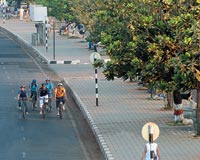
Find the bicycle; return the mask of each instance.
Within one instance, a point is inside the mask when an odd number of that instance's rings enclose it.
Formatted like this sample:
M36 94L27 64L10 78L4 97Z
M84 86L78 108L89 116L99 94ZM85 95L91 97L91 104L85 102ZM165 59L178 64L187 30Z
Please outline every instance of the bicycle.
M44 104L43 102L42 111L42 118L44 119L46 115L46 111L48 103L49 102L46 102L47 97L46 99L44 96L43 100Z
M46 109L47 111L51 112L52 108L52 98L49 97L48 100L48 105Z
M36 107L36 95L34 93L31 100L32 104L32 110L33 112Z
M58 107L59 116L61 120L62 118L62 114L63 106L63 102L61 100Z
M25 119L26 115L25 117L27 111L27 107L26 104L27 98L20 98L21 103L20 107L21 105L21 109L19 110L21 110L23 119Z

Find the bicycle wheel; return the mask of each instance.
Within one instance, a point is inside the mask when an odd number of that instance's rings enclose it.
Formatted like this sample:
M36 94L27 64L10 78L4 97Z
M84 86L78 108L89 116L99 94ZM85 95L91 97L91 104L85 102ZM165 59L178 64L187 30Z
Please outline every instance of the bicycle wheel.
M42 108L42 117L44 120L45 116L45 108L46 110L45 103Z
M49 98L48 104L49 110L50 113L52 109L52 102L51 98Z
M22 116L24 120L25 118L25 116L26 108L23 100L22 103L22 108L21 112L22 110Z
M52 108L51 104L49 107L49 112L51 112Z
M36 95L33 95L32 100L32 111L34 111L36 105L35 96Z
M61 120L62 118L62 105L60 103L59 110L59 116Z

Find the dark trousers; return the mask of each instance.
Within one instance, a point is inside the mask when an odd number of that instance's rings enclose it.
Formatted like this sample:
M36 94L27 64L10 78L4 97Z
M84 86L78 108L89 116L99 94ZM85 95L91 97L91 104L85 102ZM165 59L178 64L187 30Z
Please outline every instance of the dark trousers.
M61 101L62 102L64 106L65 101L64 97L56 97L56 108L58 108Z
M33 95L35 95L35 101L37 101L37 91L31 91L31 96L30 96L32 99Z
M20 108L22 106L22 102L25 108L26 108L25 112L29 111L28 110L26 101L28 100L24 98L25 99L22 99L18 100L18 104Z

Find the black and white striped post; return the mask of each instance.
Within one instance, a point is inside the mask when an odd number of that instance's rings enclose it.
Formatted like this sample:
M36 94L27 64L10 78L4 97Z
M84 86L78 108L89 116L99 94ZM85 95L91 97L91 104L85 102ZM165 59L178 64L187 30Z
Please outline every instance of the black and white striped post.
M56 45L55 40L56 40L55 37L56 39L55 34L55 23L57 22L53 21L53 60L55 60L55 46L56 48L55 43Z
M150 151L150 159L153 160L154 155L154 151L152 150L153 136L153 130L151 125L149 125L148 128L149 139Z
M98 93L98 80L97 67L95 67L95 87L96 101L96 106L100 105L99 104L98 101L99 103L98 98L99 98ZM99 53L97 52L93 52L90 56L90 60L93 64L96 60L101 59L101 57Z
M148 143L146 145L146 151L149 151L147 152L146 152L144 156L146 156L146 153L150 154L148 155L150 159L150 160L154 160L155 156L156 156L154 150L155 149L154 146L154 141L159 137L159 133L160 133L158 125L152 122L149 122L145 124L142 129L142 136Z
M45 22L45 32L46 36L44 37L46 37L46 41L45 45L46 49L46 52L48 52L48 32L47 23L47 19Z
M6 15L6 8L3 8L3 24L5 24L5 20L6 16L5 13Z
M95 66L95 89L96 93L95 91L96 95L96 106L98 106L98 79L97 68ZM94 58L94 62L97 60L95 56Z

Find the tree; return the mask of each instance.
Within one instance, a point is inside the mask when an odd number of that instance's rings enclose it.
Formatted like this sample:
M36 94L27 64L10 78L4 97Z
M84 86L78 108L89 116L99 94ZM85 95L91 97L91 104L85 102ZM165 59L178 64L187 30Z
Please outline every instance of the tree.
M111 62L108 62L104 73L108 80L113 80L115 76L121 77L125 80L138 75L142 76L143 80L149 83L156 83L159 88L169 93L176 90L181 91L191 90L196 88L200 81L200 70L199 63L200 65L199 50L199 13L200 9L198 1L184 0L168 1L167 0L150 2L151 1L139 1L131 3L127 2L119 5L126 11L133 11L130 13L124 12L123 9L115 12L120 21L111 21L111 28L105 30L102 38L104 43L107 45L108 53L111 58ZM125 22L126 29L119 27L120 22ZM173 108L173 102L168 100L168 107ZM198 87L198 107L200 103L200 92ZM200 136L200 127L198 127L198 133ZM131 35L131 40L127 34L127 33ZM114 33L118 30L118 34L112 34ZM168 97L172 100L171 96ZM199 112L198 117L200 117Z
M75 22L77 20L75 15L73 13L70 8L71 7L70 2L69 2L65 0L50 0L52 1L46 0L36 0L36 1L37 4L41 4L47 7L48 11L48 15L51 16L52 16L61 21L63 20L67 22Z
M133 78L138 75L142 76L143 80L149 83L157 83L159 87L166 91L173 91L175 88L183 91L190 89L196 88L199 59L196 55L197 55L199 51L198 38L196 33L198 20L199 4L193 1L172 1L168 0L158 1L139 0L134 2L124 1L124 3L113 2L113 9L111 15L108 9L104 14L103 20L108 19L110 25L102 33L102 41L107 47L108 54L110 55L111 61L107 63L104 72L105 75L108 80L113 80L115 76L124 79ZM191 66L191 61L193 62Z
M128 0L95 0L97 1L89 0L83 1L73 0L75 1L54 0L50 2L43 0L42 2L48 3L50 13L58 18L70 19L69 17L74 16L79 23L83 23L90 31L90 40L100 41L107 46L107 53L110 57L111 61L107 63L104 72L105 75L108 80L114 80L114 77L122 78L125 80L129 78L133 78L139 75L144 82L156 84L159 88L169 93L175 90L185 91L197 88L200 81L200 65L199 51L200 47L199 43L200 31L199 27L200 21L199 17L200 7L200 0L159 0L136 0L132 1ZM172 107L172 103L168 103L168 107ZM69 10L69 14L65 12Z
M107 5L108 1L102 0L95 0L97 1L91 0L81 1L77 0L73 0L72 6L72 10L75 15L76 15L79 22L80 23L84 24L86 29L91 33L89 37L87 39L88 41L98 42L101 40L101 31L104 30L105 27L100 16L102 12Z
M138 75L142 77L145 82L157 84L159 88L169 93L175 90L183 91L195 89L200 80L199 39L199 18L200 4L199 0L177 0L173 1L169 0L152 1L148 0L137 0L133 2L126 0L122 1L110 1L99 3L97 9L93 14L96 18L95 22L99 22L93 24L97 29L95 34L91 33L91 36L97 34L101 35L101 42L107 46L107 52L111 59L111 61L107 63L104 72L105 75L108 80L114 80L114 77L122 78L125 80L129 78L133 78ZM168 103L168 107L172 108L172 101ZM97 26L103 26L102 28Z

